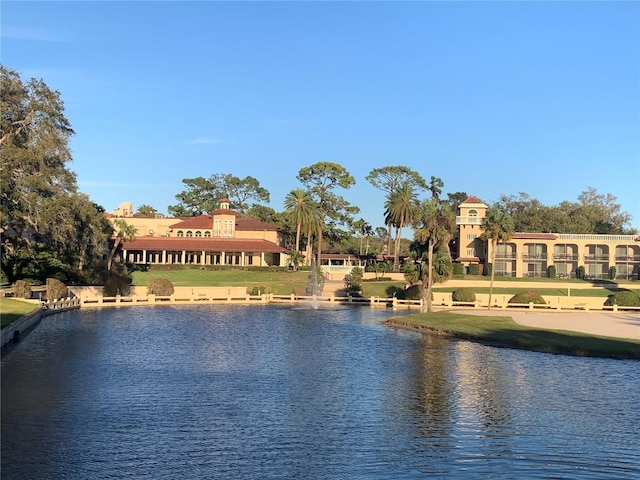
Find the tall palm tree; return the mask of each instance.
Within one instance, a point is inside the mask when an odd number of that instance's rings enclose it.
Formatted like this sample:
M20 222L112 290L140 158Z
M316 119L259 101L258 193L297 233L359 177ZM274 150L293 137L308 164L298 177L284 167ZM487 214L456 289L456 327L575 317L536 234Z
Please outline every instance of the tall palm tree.
M395 226L396 232L394 250L394 269L397 270L399 265L399 259L401 232L403 227L411 224L418 214L419 208L419 202L416 195L414 185L408 182L404 182L396 191L390 193L385 204L385 222L389 225Z
M118 219L113 222L114 228L114 240L113 245L109 253L107 261L107 267L108 271L111 271L115 254L119 246L127 240L131 241L135 240L135 236L138 230L132 225L127 224L124 219Z
M441 202L434 198L433 199L422 202L419 221L421 227L415 232L414 237L419 243L427 245L427 265L426 286L423 279L423 295L424 304L428 313L432 312L432 288L434 273L434 250L439 247L445 252L449 251L447 247L448 243L456 229L455 218L448 205Z
M316 206L309 192L301 189L295 189L288 193L284 201L285 213L287 217L292 223L296 225L296 251L300 251L300 239L303 226L308 224L315 214Z
M482 223L482 227L483 231L479 238L489 242L489 247L491 266L490 293L489 291L488 309L491 309L491 302L494 278L495 270L495 259L498 242L505 242L511 239L515 230L513 219L502 211L494 207L488 209Z

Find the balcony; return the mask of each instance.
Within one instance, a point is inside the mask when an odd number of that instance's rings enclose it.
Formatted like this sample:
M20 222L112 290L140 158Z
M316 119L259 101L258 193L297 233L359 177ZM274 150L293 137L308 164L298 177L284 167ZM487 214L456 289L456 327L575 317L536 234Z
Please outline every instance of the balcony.
M590 254L584 256L584 260L587 261L608 261L609 259L609 255L607 254Z
M554 260L565 261L577 261L578 259L578 255L574 254L567 254L555 253L553 254L553 258Z
M460 216L456 216L456 225L480 225L482 224L483 218L478 217Z
M509 260L517 259L517 253L513 252L508 252L504 253L496 252L495 256L496 260L500 260L511 259Z
M546 260L547 258L547 254L545 253L523 253L522 256L523 260Z
M615 258L616 261L625 262L640 262L640 255L616 255Z

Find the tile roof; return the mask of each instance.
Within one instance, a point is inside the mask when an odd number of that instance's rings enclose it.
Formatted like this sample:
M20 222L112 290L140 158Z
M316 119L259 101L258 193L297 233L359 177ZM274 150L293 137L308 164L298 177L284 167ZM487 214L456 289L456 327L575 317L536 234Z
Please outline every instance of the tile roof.
M477 203L483 204L484 202L475 196L471 195L463 202L461 203L464 204L470 204L468 203L479 204Z
M271 242L264 240L240 239L221 239L217 238L213 239L177 237L139 237L132 241L126 241L122 246L123 250L175 251L216 252L227 252L284 253L288 250Z
M173 229L191 229L198 230L213 229L213 217L210 215L205 214L184 219L177 223L170 226ZM275 231L279 230L277 227L271 224L255 219L243 217L236 217L235 224L235 229L243 231ZM239 215L238 213L230 210L216 210L221 214L230 214Z

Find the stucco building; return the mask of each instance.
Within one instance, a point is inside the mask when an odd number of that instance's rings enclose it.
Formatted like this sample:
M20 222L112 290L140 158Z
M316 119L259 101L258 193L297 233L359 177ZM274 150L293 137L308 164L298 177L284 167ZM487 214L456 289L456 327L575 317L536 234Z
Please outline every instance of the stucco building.
M170 264L258 266L283 266L287 264L287 250L284 246L284 233L273 225L254 219L242 217L240 213L229 208L229 199L223 199L220 203L220 208L207 214L186 218L172 218L159 215L152 217L133 217L133 207L130 202L123 203L111 214L110 219L123 218L127 224L137 229L135 241L125 241L121 248L121 260L127 263L140 264Z
M640 236L636 235L563 234L557 233L523 233L515 232L510 241L497 244L495 264L495 275L517 277L547 277L550 265L555 267L556 276L562 278L575 277L579 268L584 267L585 278L602 279L610 279L614 270L616 279L638 279L640 271ZM488 206L476 197L470 196L460 206L456 221L459 231L459 248L457 261L467 266L475 263L484 268L491 260L491 252L489 243L481 240L482 224Z

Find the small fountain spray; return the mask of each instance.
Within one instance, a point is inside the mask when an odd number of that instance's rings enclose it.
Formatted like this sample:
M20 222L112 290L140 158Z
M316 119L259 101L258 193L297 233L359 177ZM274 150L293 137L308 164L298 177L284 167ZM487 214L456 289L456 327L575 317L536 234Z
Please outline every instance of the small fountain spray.
M306 291L306 294L312 296L312 306L314 309L318 309L319 305L317 298L322 292L324 282L321 274L315 262L315 258L313 258L311 264Z

